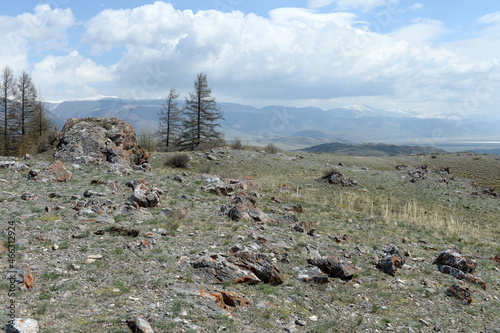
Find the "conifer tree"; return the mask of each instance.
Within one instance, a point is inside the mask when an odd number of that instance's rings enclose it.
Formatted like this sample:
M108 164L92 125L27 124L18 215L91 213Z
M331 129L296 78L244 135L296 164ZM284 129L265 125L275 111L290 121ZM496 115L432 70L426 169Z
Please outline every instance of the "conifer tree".
M165 102L162 106L161 110L158 112L159 126L158 134L160 138L160 145L167 150L170 150L175 147L181 133L182 121L182 111L177 102L179 96L179 92L175 88L171 88Z
M0 88L0 99L1 107L0 105L1 124L0 131L2 139L1 150L2 155L8 155L11 146L10 139L10 129L12 125L12 120L14 100L15 80L13 72L11 68L6 65L3 70L1 79Z
M198 73L194 85L194 92L189 94L189 98L186 98L186 103L184 111L185 117L183 124L183 132L180 142L181 149L194 150L203 144L207 145L213 142L219 142L223 140L223 133L216 128L220 127L219 120L223 119L223 115L216 103L215 98L211 97L211 89L208 85L206 73Z

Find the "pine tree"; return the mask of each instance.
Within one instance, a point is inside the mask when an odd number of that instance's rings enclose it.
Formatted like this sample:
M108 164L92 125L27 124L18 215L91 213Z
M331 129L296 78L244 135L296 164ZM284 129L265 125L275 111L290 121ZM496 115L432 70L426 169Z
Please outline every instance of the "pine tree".
M1 153L7 155L23 155L26 153L32 153L41 152L49 148L51 144L55 139L57 134L57 128L53 123L44 107L43 103L38 98L38 92L29 74L23 72L18 79L15 78L12 69L8 66L4 68L0 84L0 132L1 134L0 139L1 143L0 148Z
M179 96L179 92L175 88L171 88L165 102L162 106L161 110L158 112L159 126L158 134L160 138L160 145L167 150L171 150L176 145L181 133L182 119L182 109L178 105L177 100Z
M39 153L47 150L57 138L57 127L50 118L42 102L38 100L35 105L33 116L30 120L28 124L30 141L31 145L27 143L27 150L36 152L35 151Z
M1 146L0 148L2 155L9 155L12 146L11 129L13 125L14 105L15 101L14 97L15 87L16 86L15 79L12 69L6 65L3 70L0 86L0 99L1 107L0 105L1 124L0 131L2 139Z
M215 99L211 97L211 89L208 85L207 78L205 73L198 73L194 85L194 92L189 94L189 98L186 98L185 112L185 119L183 125L184 128L180 143L182 149L196 150L202 143L207 145L213 142L219 142L223 140L223 134L215 128L220 127L219 120L223 119L223 114L217 106Z
M29 129L28 124L35 114L37 106L37 90L31 78L27 72L23 71L17 82L17 86L16 97L19 109L17 113L18 115L18 120L19 130L21 137L21 141L28 133Z

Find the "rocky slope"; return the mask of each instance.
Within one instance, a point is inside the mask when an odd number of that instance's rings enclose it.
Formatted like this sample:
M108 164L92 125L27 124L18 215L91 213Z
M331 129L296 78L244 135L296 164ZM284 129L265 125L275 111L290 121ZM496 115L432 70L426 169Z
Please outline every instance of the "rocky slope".
M4 157L0 160L0 210L2 218L0 266L6 277L0 284L0 303L15 304L15 318L36 320L37 332L440 332L500 332L500 252L498 220L499 198L494 189L486 189L455 176L453 165L446 170L447 155L374 159L291 153L268 154L258 151L221 148L208 152L190 152L190 166L186 169L173 169L163 165L169 154L153 154L150 160L152 170L141 168L110 169L108 165L56 162L49 156L36 156L31 160L14 160ZM0 314L2 324L9 322L9 310L4 308ZM460 156L465 163L476 163L475 156ZM14 254L11 261L7 253L11 248ZM431 163L443 166L435 169Z

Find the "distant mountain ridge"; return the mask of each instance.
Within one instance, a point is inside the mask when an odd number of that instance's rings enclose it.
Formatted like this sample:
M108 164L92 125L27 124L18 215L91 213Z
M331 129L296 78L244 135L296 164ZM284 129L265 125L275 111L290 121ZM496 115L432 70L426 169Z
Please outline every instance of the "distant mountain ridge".
M221 125L227 139L239 138L246 144L265 144L272 142L285 149L299 149L314 145L336 141L356 143L371 142L378 142L419 145L426 145L444 139L463 140L480 138L488 141L491 137L500 142L500 117L492 119L478 116L457 120L451 117L445 119L428 117L409 110L400 110L390 111L364 105L354 105L326 110L314 107L300 107L268 106L260 108L234 103L225 103L219 102L218 105L224 113L224 120ZM68 118L99 117L116 117L131 123L137 132L148 131L156 131L158 127L157 114L165 100L161 99L140 100L136 99L100 98L100 99L77 101L67 101L55 103L46 103L47 108L60 128Z
M365 144L348 144L336 142L332 142L303 149L301 151L317 153L328 153L341 155L360 156L389 156L412 155L423 154L440 153L444 153L444 150L432 147L420 146L397 145L381 144L373 144L369 143Z

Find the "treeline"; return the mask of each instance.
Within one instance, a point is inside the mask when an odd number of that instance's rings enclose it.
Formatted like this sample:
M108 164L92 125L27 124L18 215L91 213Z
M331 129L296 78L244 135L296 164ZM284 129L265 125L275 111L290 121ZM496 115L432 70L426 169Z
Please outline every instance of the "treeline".
M48 116L43 104L39 97L38 91L29 74L25 71L17 77L9 66L5 66L2 72L0 87L0 155L5 156L20 156L27 154L42 152L48 149L57 136L57 129L51 120Z
M159 149L167 151L180 150L194 150L224 143L223 134L219 129L220 125L219 121L223 119L223 115L221 111L217 106L215 99L211 95L211 89L208 85L206 73L198 73L194 85L194 90L186 99L183 108L178 103L179 93L175 88L171 88L162 109L158 112L159 124L159 128L157 132L157 144Z

